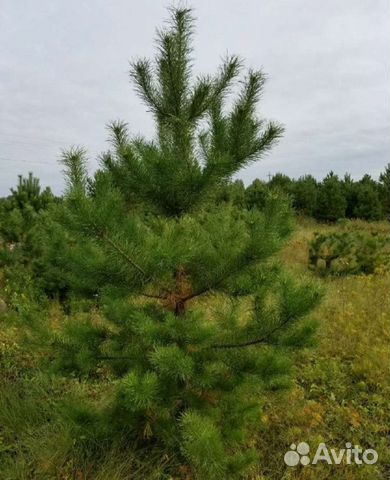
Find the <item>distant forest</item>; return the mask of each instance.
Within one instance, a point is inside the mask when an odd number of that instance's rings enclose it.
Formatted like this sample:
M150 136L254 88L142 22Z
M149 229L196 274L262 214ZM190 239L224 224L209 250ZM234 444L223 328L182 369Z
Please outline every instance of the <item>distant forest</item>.
M367 174L357 181L353 180L348 173L342 178L330 171L322 181L317 181L312 175L305 175L296 180L282 173L275 174L268 182L256 179L247 188L241 180L237 180L225 186L218 195L218 201L229 202L247 208L262 208L269 191L281 192L289 196L294 208L298 213L315 218L321 221L335 221L342 218L357 218L367 220L378 220L389 218L390 211L389 206L390 184L390 164L386 168L377 181Z
M209 200L214 204L230 203L243 209L263 208L267 199L270 194L284 195L288 196L293 207L297 213L323 221L333 222L343 218L354 218L372 221L390 219L390 163L375 181L368 173L359 180L353 180L348 173L342 178L332 172L326 175L322 181L318 181L311 175L305 175L295 180L282 173L277 173L267 181L256 179L246 188L242 180L237 180L220 185ZM47 209L52 202L60 202L61 198L53 195L49 187L42 190L38 179L31 174L26 178L19 174L19 182L16 189L11 188L11 193L8 197L0 198L0 233L11 241L18 241L16 232L21 233L30 227L36 214Z

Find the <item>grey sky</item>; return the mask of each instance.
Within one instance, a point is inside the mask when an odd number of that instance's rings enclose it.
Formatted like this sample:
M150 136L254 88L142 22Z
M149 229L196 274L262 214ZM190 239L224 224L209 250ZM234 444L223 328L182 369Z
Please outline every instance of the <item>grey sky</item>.
M194 7L197 20L195 43L196 72L213 73L225 53L236 53L245 58L249 67L263 67L269 77L260 111L267 117L278 120L286 126L286 133L281 143L265 158L239 175L246 181L280 171L296 177L306 173L321 177L331 169L340 174L348 171L356 178L367 172L376 177L388 161L389 150L390 4L388 0L195 0L188 4ZM151 119L129 84L127 73L129 60L138 56L152 56L155 27L160 26L167 15L166 8L169 2L154 0L2 0L0 14L0 196L16 183L18 173L34 172L44 185L49 185L58 193L62 190L61 168L57 163L61 148L74 144L84 145L89 150L91 170L96 167L96 155L107 148L105 126L108 120L125 119L134 133L154 134Z

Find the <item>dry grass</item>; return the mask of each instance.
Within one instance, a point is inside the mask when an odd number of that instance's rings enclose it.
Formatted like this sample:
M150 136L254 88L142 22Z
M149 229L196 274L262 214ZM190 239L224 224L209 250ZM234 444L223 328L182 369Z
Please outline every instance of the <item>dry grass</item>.
M264 416L261 422L261 432L256 443L263 457L255 479L264 480L284 479L317 480L339 479L352 480L376 480L388 478L389 458L388 438L390 427L389 407L390 389L389 362L389 272L384 270L368 276L353 276L323 279L328 294L316 314L321 323L317 348L302 353L297 360L295 387L282 397L268 398L264 406ZM315 450L320 442L324 442L331 448L344 448L346 442L378 450L379 458L377 465L345 465L333 466L322 463L315 466L286 467L282 458L291 443L298 443L305 440ZM307 241L315 231L325 231L339 228L374 229L388 232L388 224L382 221L372 225L361 221L342 226L319 225L306 221L299 228L295 236L282 254L283 261L296 271L307 275Z

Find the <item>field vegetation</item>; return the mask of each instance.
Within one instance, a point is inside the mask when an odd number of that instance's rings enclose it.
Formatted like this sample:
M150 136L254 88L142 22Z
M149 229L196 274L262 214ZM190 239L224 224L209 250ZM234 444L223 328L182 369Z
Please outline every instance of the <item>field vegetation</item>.
M0 203L0 468L1 480L133 480L344 479L384 479L389 461L389 376L388 367L389 341L389 252L387 170L377 182L366 176L359 182L329 174L321 183L307 177L294 181L279 173L265 185L257 180L247 188L232 180L244 168L263 157L283 135L283 125L257 116L266 78L263 72L245 68L238 56L225 57L214 75L194 76L193 68L194 19L190 9L171 9L169 22L157 33L155 58L133 60L129 74L136 91L155 121L155 138L135 137L123 120L108 125L110 150L100 156L100 166L91 176L84 148L69 148L62 156L66 187L62 196L57 198L32 175L19 177L19 184ZM338 449L349 443L375 449L380 457L375 465L359 464L286 466L284 453L301 441L314 448L321 442Z
M268 480L281 479L385 479L389 462L388 439L390 421L388 405L390 386L388 366L389 350L389 276L387 268L380 268L371 274L318 277L326 290L325 298L316 312L320 322L316 345L297 354L292 385L289 390L261 396L262 411L257 420L256 433L250 441L260 454L259 462L248 478ZM111 390L108 375L103 369L99 374L102 378L107 374L107 382L85 382L82 377L62 378L42 372L39 357L44 351L26 349L23 331L18 322L19 311L34 311L36 307L28 293L28 288L18 292L11 281L5 279L3 270L2 295L10 306L1 316L1 400L0 413L1 435L1 477L8 480L47 479L145 479L192 478L190 471L176 462L174 457L158 451L141 453L135 446L98 443L94 445L84 443L88 435L65 413L70 405L87 399L92 402L101 401L101 392ZM380 455L377 465L359 465L286 467L282 458L290 444L300 440L316 446L321 440L339 449L347 442L354 442L366 448L375 448ZM299 276L311 277L316 274L308 269L309 243L315 232L332 233L344 230L345 226L319 224L312 220L301 218L295 234L280 255L280 260ZM48 300L44 312L38 312L41 318L46 318L52 330L66 318L58 300ZM388 223L369 223L362 221L347 222L348 229L365 232L376 231L387 234ZM87 306L79 304L73 316L76 320L84 317ZM211 314L219 309L223 300L215 299L207 305Z

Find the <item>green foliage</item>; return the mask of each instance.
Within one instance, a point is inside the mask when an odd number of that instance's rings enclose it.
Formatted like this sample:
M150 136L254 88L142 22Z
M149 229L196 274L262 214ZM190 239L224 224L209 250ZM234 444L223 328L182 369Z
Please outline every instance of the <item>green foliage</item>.
M41 192L37 178L20 179L18 188L1 204L3 263L13 267L5 270L7 301L38 352L41 365L64 376L54 387L47 379L24 379L22 384L0 384L0 417L6 443L0 445L0 458L6 457L2 469L7 476L14 458L26 460L12 478L53 478L90 476L106 478L162 478L162 469L133 473L137 460L127 458L129 450L168 457L175 462L190 464L196 479L241 478L249 472L257 458L252 439L260 421L261 399L291 386L291 372L295 350L313 345L317 323L311 314L321 300L321 290L315 281L298 281L273 259L289 237L293 226L291 204L299 211L332 222L345 215L377 220L387 209L388 168L378 184L366 176L359 182L329 174L321 183L308 175L296 181L278 173L267 183L257 180L246 189L241 181L232 182L232 176L267 153L282 133L280 125L257 118L256 109L265 82L262 72L250 71L240 79L243 63L235 56L227 58L215 76L203 76L192 81L192 17L189 9L172 10L171 25L157 34L158 54L154 62L142 59L131 64L130 75L142 100L154 117L157 135L153 141L131 136L125 123L115 122L109 126L112 149L101 157L101 168L89 179L85 151L79 147L63 153L67 189L63 202L54 202L49 190ZM311 267L331 273L370 273L388 260L384 237L344 231L333 235L317 235L310 246ZM42 292L68 300L66 312L57 312L49 325L41 296ZM13 372L12 357L20 354L18 345L2 345L0 366ZM70 387L78 393L64 406L52 401ZM231 103L226 97L236 84L240 89ZM125 469L119 472L116 459L125 457ZM111 447L115 453L110 463L105 463ZM73 299L81 299L76 313Z
M11 189L12 194L1 202L0 209L0 265L4 270L4 274L9 284L9 290L13 292L9 300L14 307L19 311L24 309L21 294L33 301L37 299L44 300L45 296L58 297L63 301L69 296L71 280L68 274L69 264L72 260L72 249L69 249L68 237L63 229L56 222L55 213L60 211L61 199L53 196L48 188L42 191L38 180L30 173L27 179L19 175L19 183L16 189ZM80 153L77 149L73 154Z
M211 198L211 201L216 203L218 205L222 203L230 203L235 206L242 208L246 208L246 204L247 192L245 186L242 180L237 180L233 182L227 182L218 189Z
M326 274L341 275L346 274L373 273L377 268L388 265L389 261L389 253L387 236L374 233L344 231L327 234L316 234L310 244L309 261L309 266L313 269L321 273Z
M1 201L0 206L0 265L3 269L7 284L6 291L9 295L8 301L17 311L24 311L31 308L31 303L42 294L41 286L43 281L36 267L41 249L41 245L37 233L47 220L47 214L51 206L56 202L49 188L42 191L38 179L31 174L26 178L19 176L19 182L16 188L11 190L11 195Z
M246 444L259 416L259 394L289 387L290 350L311 344L315 326L309 315L322 296L315 283L300 284L284 273L271 257L280 250L291 233L293 224L290 203L276 188L268 190L261 202L253 201L250 209L243 208L243 185L236 182L233 198L216 207L210 199L220 196L233 175L268 151L282 133L281 126L258 119L255 112L265 79L261 72L251 71L238 83L241 89L229 110L226 96L243 68L237 57L227 58L216 75L191 79L191 43L193 22L190 10L173 10L169 28L158 33L158 54L154 64L144 59L132 63L131 76L143 101L155 117L157 137L152 141L131 137L124 122L110 125L112 151L102 156L102 165L93 178L88 178L84 150L73 149L63 155L67 185L65 199L51 208L47 223L37 230L41 251L39 266L46 283L69 289L72 294L96 299L97 313L80 313L61 322L54 330L33 327L33 337L50 348L50 368L94 382L106 374L113 382L102 404L86 409L81 406L68 413L87 433L85 442L125 437L145 448L158 447L175 454L181 462L189 462L198 478L238 478L255 460ZM223 307L211 315L205 299L212 303L223 300Z
M382 218L382 206L380 200L379 190L376 188L376 184L369 175L365 175L359 182L355 184L355 203L352 214L354 218L361 218L367 220L378 220Z
M227 464L227 459L219 430L208 418L203 418L196 412L187 411L183 416L181 423L183 434L183 445L182 447L184 455L188 458L189 462L195 465L200 478L229 478L226 476Z
M199 76L192 84L192 17L190 9L173 10L169 28L159 31L157 40L158 54L154 62L143 59L131 63L130 75L140 96L154 117L158 134L155 141L150 142L142 138L131 138L125 123L115 122L109 126L113 151L104 155L102 160L106 170L111 175L130 205L141 202L158 212L170 215L180 215L196 208L214 188L221 185L238 171L264 155L282 134L282 127L272 122L266 123L256 117L255 108L263 89L265 78L263 72L250 70L239 84L237 80L242 70L242 63L237 56L227 57L215 76ZM241 88L229 111L226 105L227 96L233 84L240 85Z
M276 188L286 192L286 193L290 193L290 190L292 186L293 182L287 175L281 173L277 173L269 180L268 185L271 188Z
M11 189L11 195L2 201L0 205L0 236L3 241L7 243L23 243L28 242L28 237L31 230L36 223L39 216L42 211L46 210L54 198L48 187L42 192L38 179L31 174L26 178L19 174L19 182L16 189Z
M384 217L385 211L381 202L380 185L372 179L369 175L365 175L360 181L354 182L349 175L345 175L343 184L345 195L347 202L346 217L353 218L361 218L367 220L378 220Z
M318 194L316 215L318 219L334 221L345 216L347 204L343 190L342 183L339 179L338 176L330 172L320 185Z
M390 218L390 164L387 164L385 171L380 175L379 180L379 193L381 201L382 206L382 210L386 218Z
M252 183L246 190L246 202L247 208L252 209L252 208L263 209L265 205L269 190L266 184L260 180L256 179Z
M313 217L317 213L318 190L318 183L315 178L310 175L305 175L294 182L292 188L291 188L293 200L293 205L296 210L303 213L305 215Z
M371 221L376 221L387 217L389 210L389 166L380 176L379 181L373 180L369 175L365 175L360 181L354 181L348 173L341 181L332 171L320 182L310 175L306 175L296 180L290 178L286 175L279 173L275 175L267 182L256 179L247 187L244 195L245 201L241 197L235 204L252 208L263 208L268 190L276 190L286 195L291 199L294 209L299 213L324 221L334 222L342 218L359 218ZM217 201L232 201L236 187L228 183L224 188L224 194Z
M303 436L313 446L323 439L334 438L334 446L343 445L354 435L360 445L376 448L380 458L373 471L371 465L362 472L362 466L321 466L312 473L313 478L327 479L341 470L346 476L354 468L353 475L362 480L368 476L384 477L388 463L387 433L388 427L388 373L386 368L388 316L384 309L388 304L388 272L382 274L321 278L332 294L316 314L321 320L321 342L316 351L306 350L296 355L290 345L305 345L312 334L313 322L310 316L279 336L278 350L271 346L252 347L255 355L260 354L255 381L261 377L261 384L244 385L228 399L226 390L216 398L216 378L223 385L229 372L225 361L216 359L206 366L199 379L208 401L207 410L196 405L187 410L180 408L177 419L163 418L157 435L153 412L165 392L160 386L160 373L153 367L138 368L143 355L137 354L137 359L96 360L97 355L112 353L110 338L97 332L114 331L129 318L129 298L105 297L102 310L88 310L69 316L63 314L55 301L49 302L50 312L40 306L35 323L44 329L39 346L34 347L35 361L20 338L29 327L34 304L20 297L14 301L25 305L18 315L11 310L2 317L2 332L0 336L0 424L0 468L5 478L50 478L91 476L95 479L156 479L195 476L183 463L190 463L200 478L233 478L262 476L268 480L281 478L285 470L283 459L284 448ZM226 295L206 298L191 307L192 313L205 313L210 320L206 325L211 329L223 319L227 329L236 315L244 324L250 305L247 297L233 305ZM288 277L279 273L279 279L270 285L261 274L262 292L269 298L264 304L258 290L257 314L271 317L271 304L281 308L280 296L286 295L286 303L306 295L306 289L290 289ZM134 329L141 338L148 336L150 345L165 345L155 307L144 303L138 297L134 302ZM77 351L85 344L90 353L80 355L61 353L56 343L50 351L43 337L62 331L66 323L74 324L62 336L66 342L74 340L82 329L84 341L78 343ZM283 262L300 271L306 252L307 225L305 220L305 227L283 253ZM360 220L331 226L315 225L320 229L370 232L375 229L388 235L386 221L377 226ZM42 356L61 371L78 372L77 377L43 376L31 366ZM181 328L181 342L191 324L171 313L168 332ZM242 396L253 396L254 408L244 413L249 430L235 427L232 420L242 426ZM212 428L223 442L222 459L210 432ZM243 274L237 292L243 294L251 283ZM73 358L81 363L68 369L57 361ZM209 469L224 473L214 475L201 463L209 454L213 460ZM215 449L203 453L201 440L207 437ZM217 401L228 402L222 421L215 415L221 406ZM207 338L210 330L199 331L195 321L192 335ZM20 323L23 328L7 327L6 316ZM296 378L293 383L288 373L294 360ZM186 432L183 427L187 411L191 421ZM293 478L300 478L300 470L292 469ZM220 430L225 418L231 428ZM283 392L279 390L292 384L292 388ZM273 351L268 356L264 350L270 347ZM278 275L278 269L273 266L273 275ZM334 336L335 329L343 334ZM173 444L176 435L181 440ZM92 360L82 361L83 355Z

